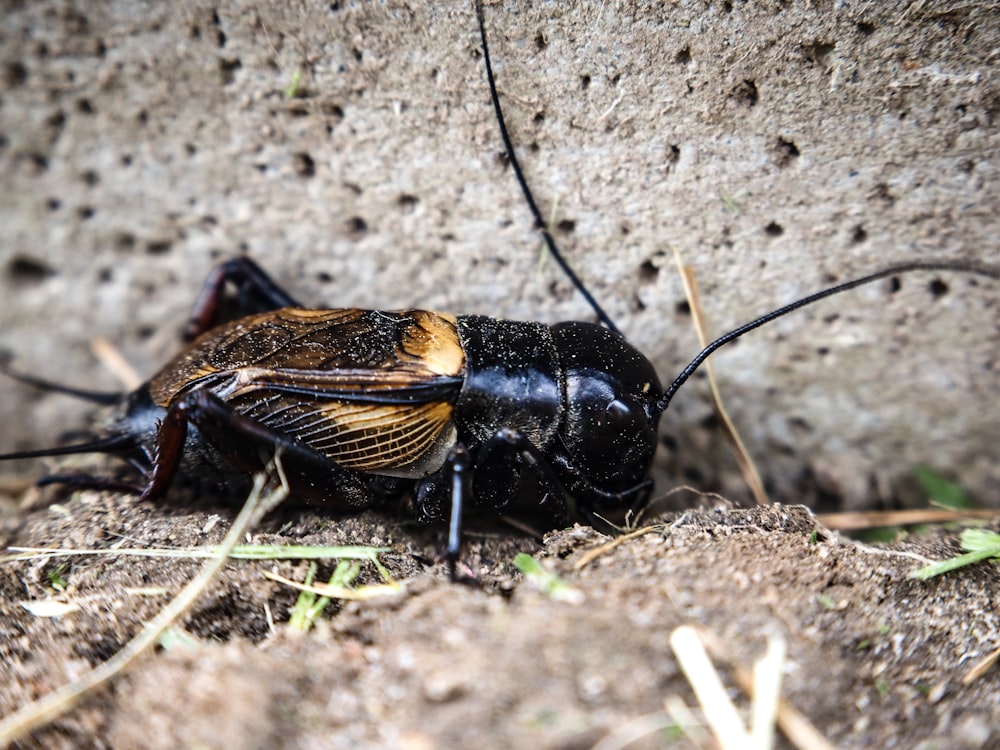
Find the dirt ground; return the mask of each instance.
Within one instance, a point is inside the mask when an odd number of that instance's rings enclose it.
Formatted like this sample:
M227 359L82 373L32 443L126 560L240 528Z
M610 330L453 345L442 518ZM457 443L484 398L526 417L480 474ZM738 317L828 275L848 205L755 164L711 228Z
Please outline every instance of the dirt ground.
M541 541L500 527L470 534L464 559L479 586L454 585L436 561L443 534L388 510L344 518L312 510L281 508L252 533L255 543L387 545L381 558L404 589L386 598L333 605L308 635L293 635L285 624L296 593L261 573L303 578L305 563L230 562L178 628L191 637L152 653L118 681L22 744L27 747L594 747L618 747L633 719L658 713L673 694L694 703L667 640L680 623L699 624L723 640L741 667L761 655L766 635L779 631L789 642L784 694L836 747L1000 748L1000 669L963 684L973 664L1000 645L997 569L987 566L924 583L906 577L914 568L957 551L957 530L934 531L873 550L824 531L798 503L830 509L908 506L923 502L911 469L921 462L962 483L983 505L998 506L999 285L951 275L906 277L767 330L719 359L724 394L778 507L742 511L748 495L697 383L670 408L655 473L661 493L681 483L726 495L728 504L689 494L690 510L578 567L606 538L586 527L557 530ZM502 158L486 93L471 4L224 2L45 2L2 4L0 116L0 347L23 369L86 387L120 386L87 347L106 336L144 376L168 358L200 282L218 259L249 251L303 300L384 308L413 306L553 321L590 315L552 264L540 269L538 242ZM577 269L666 380L697 350L669 251L676 246L695 268L713 328L733 325L828 283L895 261L953 256L997 263L996 217L1000 212L997 58L1000 18L988 3L488 4L487 15L505 105L530 177ZM195 561L77 556L0 564L0 715L4 716L114 655L200 567ZM89 548L204 545L220 541L239 501L177 495L155 505L103 493L27 489L44 467L19 461L2 465L0 546ZM0 452L44 446L87 424L90 407L6 382L0 388ZM522 579L512 561L525 550L581 591L583 603L559 602ZM30 613L25 602L70 601L77 609L54 619ZM628 747L687 746L658 731ZM380 580L370 565L360 582Z
M404 584L401 592L381 599L335 605L306 636L292 633L285 622L296 592L261 575L266 569L302 581L306 563L230 562L182 622L183 638L143 660L123 678L23 744L28 747L172 748L177 747L504 747L589 748L633 719L658 712L672 694L694 702L669 646L670 632L680 624L699 624L723 640L736 664L746 667L761 655L766 635L779 631L789 642L783 694L837 747L979 748L1000 746L1000 672L995 668L967 686L962 681L973 664L997 646L999 574L994 566L922 583L906 577L922 563L911 553L938 558L957 549L949 533L872 550L825 532L801 506L762 509L693 511L667 519L663 529L629 540L577 570L584 553L608 540L590 528L576 527L549 534L543 544L509 533L471 537L465 559L482 586L453 585L435 559L442 537L372 512L334 521L320 513L281 511L252 536L253 542L293 544L367 544L392 547L381 559ZM199 567L198 562L73 556L59 561L7 563L0 569L0 649L4 666L0 711L6 714L113 655ZM210 503L154 505L83 492L58 507L31 512L8 524L3 543L81 548L203 545L220 541L232 511ZM519 550L533 554L584 594L582 603L561 602L521 581L511 562ZM48 598L76 603L79 610L57 618L35 617L21 603ZM643 737L633 747L691 746L662 731ZM60 593L52 589L55 573L70 588ZM368 567L361 580L372 583L382 579Z

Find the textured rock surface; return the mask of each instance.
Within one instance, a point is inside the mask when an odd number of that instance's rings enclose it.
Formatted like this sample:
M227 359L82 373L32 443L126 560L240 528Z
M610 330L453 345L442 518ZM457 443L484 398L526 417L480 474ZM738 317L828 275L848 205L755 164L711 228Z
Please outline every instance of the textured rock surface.
M177 346L176 334L203 277L216 260L248 250L302 299L332 306L423 307L552 321L591 315L551 263L539 270L540 245L501 153L480 60L474 17L466 4L175 3L31 2L5 10L0 48L4 85L0 111L0 344L24 368L89 387L116 386L87 350L94 336L110 338L144 375L153 372ZM697 272L711 325L716 333L825 284L908 258L997 258L997 16L978 4L663 4L606 3L568 8L553 3L486 8L503 101L529 177L571 260L621 326L669 379L698 349L669 252L676 247ZM916 498L908 479L913 463L928 463L994 504L1000 475L995 448L1000 432L992 404L998 392L998 286L955 275L915 275L843 297L759 332L716 359L732 414L777 498L857 505ZM662 475L739 499L745 496L698 384L690 385L665 420ZM85 407L5 382L0 388L1 450L43 445L82 422Z

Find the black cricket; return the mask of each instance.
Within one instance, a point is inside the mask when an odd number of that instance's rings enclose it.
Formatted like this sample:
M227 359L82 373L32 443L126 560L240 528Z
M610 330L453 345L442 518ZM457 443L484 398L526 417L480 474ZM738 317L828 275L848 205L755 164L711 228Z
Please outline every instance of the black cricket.
M531 507L553 526L577 519L597 526L645 507L654 488L649 474L658 440L658 422L676 392L714 351L755 328L819 300L883 278L918 270L967 272L1000 280L1000 269L968 262L917 262L888 268L823 290L757 318L712 342L664 389L650 361L624 338L560 255L529 190L507 132L493 78L481 5L476 6L489 86L506 153L550 253L591 305L600 323L566 322L553 325L413 310L393 312L349 309L307 309L281 288L252 259L242 256L220 265L207 280L185 333L191 343L145 384L129 394L94 393L7 371L12 377L40 387L115 406L105 432L82 444L0 455L0 460L97 452L113 454L130 463L143 478L136 483L86 476L53 476L41 481L132 491L149 500L164 496L178 472L219 479L261 471L277 450L293 493L338 512L381 506L408 490L421 521L450 521L447 554L454 575L465 513L501 515ZM227 322L219 320L227 290L233 291L238 317Z

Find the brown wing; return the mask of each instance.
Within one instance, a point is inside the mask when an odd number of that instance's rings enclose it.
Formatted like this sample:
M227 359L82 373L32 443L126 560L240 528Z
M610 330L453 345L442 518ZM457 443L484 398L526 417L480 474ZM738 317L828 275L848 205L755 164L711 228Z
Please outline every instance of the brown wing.
M449 435L453 404L462 383L464 356L452 317L424 311L307 310L290 308L243 318L205 333L153 378L149 390L155 402L165 407L191 389L206 386L240 413L307 444L348 468L378 473L415 465L417 474L433 468L440 451L433 450Z

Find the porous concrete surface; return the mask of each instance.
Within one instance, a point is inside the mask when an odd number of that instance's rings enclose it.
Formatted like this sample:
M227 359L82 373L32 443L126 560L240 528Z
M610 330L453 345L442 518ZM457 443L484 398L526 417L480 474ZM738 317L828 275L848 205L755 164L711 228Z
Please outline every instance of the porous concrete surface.
M88 349L94 337L106 337L146 376L178 347L177 333L205 274L218 260L248 251L302 300L325 306L418 307L548 321L593 316L552 263L542 263L539 238L504 160L486 87L475 20L470 3L88 2L47 0L5 4L0 34L0 344L22 369L90 388L119 386ZM910 3L489 3L485 12L503 104L528 177L572 264L622 328L669 380L698 349L671 254L676 248L697 274L709 323L717 333L824 285L904 260L953 258L997 262L999 17L989 2ZM959 481L985 503L998 503L999 284L956 274L916 274L845 295L755 333L715 358L728 408L776 498L848 507L921 500L910 479L913 464L924 463ZM687 385L664 419L660 489L682 482L740 500L747 497L712 418L703 382ZM42 446L83 423L89 407L5 381L0 389L0 450ZM39 471L21 463L4 471Z

